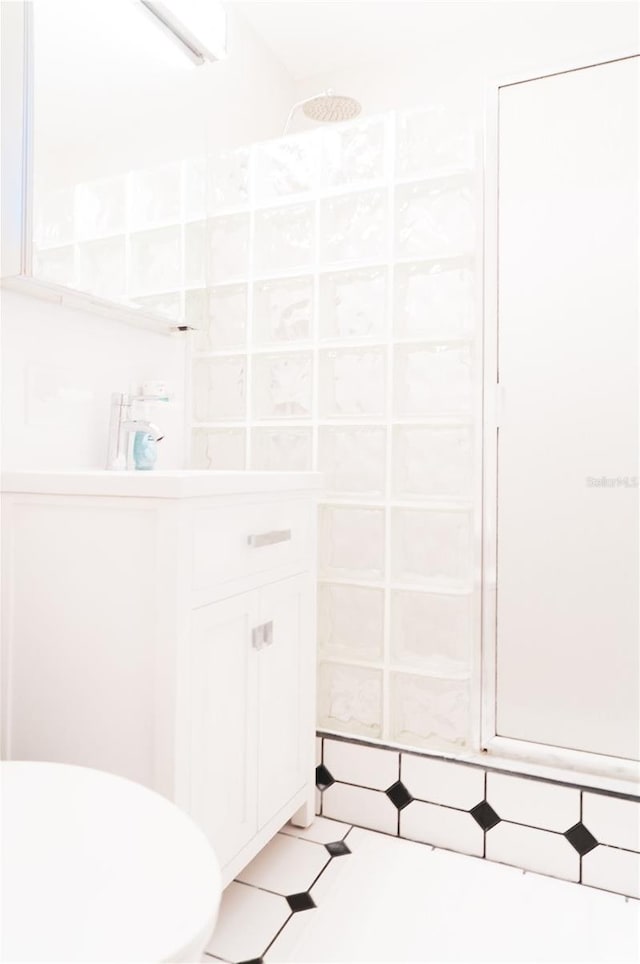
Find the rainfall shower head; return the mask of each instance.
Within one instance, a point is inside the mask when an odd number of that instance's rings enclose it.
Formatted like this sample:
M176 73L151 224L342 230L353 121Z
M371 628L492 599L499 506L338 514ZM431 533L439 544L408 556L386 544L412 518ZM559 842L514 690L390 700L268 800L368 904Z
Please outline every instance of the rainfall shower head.
M288 116L283 133L286 134L296 110L301 107L308 118L315 121L325 123L333 123L345 121L352 119L359 115L362 109L361 104L355 99L351 97L337 94L332 90L328 90L320 94L294 104Z
M345 121L355 118L361 111L361 104L352 97L335 94L330 90L307 101L303 106L304 114L312 120L328 123Z

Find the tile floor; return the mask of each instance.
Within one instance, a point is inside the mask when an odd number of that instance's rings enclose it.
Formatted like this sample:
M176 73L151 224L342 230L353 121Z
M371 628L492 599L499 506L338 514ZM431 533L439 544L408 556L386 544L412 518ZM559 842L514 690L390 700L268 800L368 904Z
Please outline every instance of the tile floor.
M219 960L235 964L337 962L410 962L457 961L478 962L637 961L640 956L640 904L635 900L402 839L320 817L306 831L287 825L225 891L218 925L203 960Z

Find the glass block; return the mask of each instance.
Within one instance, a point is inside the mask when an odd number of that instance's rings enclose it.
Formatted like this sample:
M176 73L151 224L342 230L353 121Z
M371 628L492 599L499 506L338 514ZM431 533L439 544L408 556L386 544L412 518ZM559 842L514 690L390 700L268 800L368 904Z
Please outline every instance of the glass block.
M241 470L245 468L245 431L241 429L214 429L196 428L192 433L191 468L203 470Z
M295 352L283 354L255 355L253 359L253 417L265 419L294 417L299 418L311 417L312 401L312 354Z
M444 345L396 346L394 365L394 411L396 416L436 416L468 414L472 409L472 353L469 345Z
M76 287L75 250L73 244L65 247L46 249L34 252L33 259L33 275L41 280L69 287Z
M211 359L196 359L193 368L193 409L194 419L199 422L205 422L228 418L243 418L245 414L246 374L246 360L243 355Z
M384 541L385 537L384 510L376 508L366 508L326 505L321 508L320 519L320 556L321 566L326 576L356 576L366 579L381 579L384 573Z
M434 258L468 253L473 251L475 243L474 197L470 182L463 178L454 182L450 181L399 186L396 192L396 256Z
M444 262L435 264L397 264L395 274L394 309L394 333L401 338L421 337L447 340L468 337L473 333L475 325L475 307L474 274L468 265Z
M409 674L398 673L391 675L391 740L411 746L421 746L453 750L459 750L468 745L470 724L469 711L469 685L466 681L413 676Z
M202 157L196 157L185 160L184 165L184 200L185 220L205 218L207 212L206 197L207 188L206 181L206 159Z
M211 282L222 282L247 278L249 268L249 216L242 214L216 218L208 220L209 246L209 274Z
M393 661L425 669L435 676L468 678L470 672L472 641L472 615L471 596L403 591L391 591L391 648Z
M385 329L387 273L385 268L372 268L337 272L322 276L320 282L320 334L323 339L339 339L355 337L380 337Z
M121 300L125 297L126 283L126 258L125 237L121 237L87 242L78 245L79 267L78 287L82 290L107 299Z
M338 186L370 180L382 179L384 174L385 126L384 118L376 118L328 128L322 132L323 182L326 186Z
M474 164L473 132L468 122L456 114L441 107L408 110L400 112L397 118L397 145L396 174L401 177L411 177L464 168L471 168Z
M156 225L179 223L181 219L181 164L175 163L152 169L132 172L130 184L130 222L134 229L142 229Z
M347 585L321 584L318 588L318 640L321 654L330 657L374 661L381 659L383 654L384 618L384 590Z
M383 260L387 254L388 240L388 227L387 194L383 191L372 191L327 199L321 204L321 259L329 263L354 260Z
M257 283L254 290L253 342L259 345L305 340L310 338L312 329L313 301L313 278L299 278Z
M314 218L314 207L310 204L301 204L255 212L255 271L262 274L276 274L282 271L293 270L310 266L313 260Z
M306 134L271 141L256 145L254 149L255 175L255 193L257 201L265 201L298 193L310 192L314 184L315 149L317 139Z
M397 583L424 585L439 584L465 588L472 577L472 559L471 514L465 511L454 511L407 509L392 509L391 542L391 558L392 580Z
M135 294L158 293L178 288L182 280L181 249L181 228L176 226L131 235L130 244L131 261L130 270L130 288Z
M74 193L72 188L46 193L34 190L33 241L36 247L56 246L67 245L75 240L74 214Z
M186 224L184 228L185 259L184 266L184 280L186 285L205 285L207 281L207 221L195 221Z
M382 672L375 669L328 662L321 662L319 666L318 683L318 724L321 728L333 731L339 731L379 738L382 734Z
M359 416L380 416L384 414L385 406L385 350L376 348L365 349L328 350L320 353L319 367L320 375L320 409L322 417Z
M393 474L393 493L396 498L451 498L470 499L473 495L473 432L470 426L405 426L394 427L392 470Z
M248 202L249 190L249 149L242 148L234 150L226 150L212 155L208 158L207 207L210 212L223 207L244 205Z
M75 193L75 220L77 237L82 240L124 233L126 229L126 182L124 176L120 176L77 185Z
M245 346L248 298L246 285L231 285L217 287L209 290L199 289L185 293L186 309L186 319L188 323L200 328L194 338L194 347L196 351L206 352Z
M252 431L252 468L258 470L293 471L309 471L312 467L312 434L311 429L301 428L257 428Z
M141 305L148 310L154 313L159 314L172 320L177 321L181 319L181 296L180 292L169 292L164 294L135 298L134 302Z
M346 494L357 493L369 496L380 496L384 494L385 486L386 444L386 429L378 427L335 426L337 427L320 427L318 442L318 470L324 474L324 485L326 490L332 493Z

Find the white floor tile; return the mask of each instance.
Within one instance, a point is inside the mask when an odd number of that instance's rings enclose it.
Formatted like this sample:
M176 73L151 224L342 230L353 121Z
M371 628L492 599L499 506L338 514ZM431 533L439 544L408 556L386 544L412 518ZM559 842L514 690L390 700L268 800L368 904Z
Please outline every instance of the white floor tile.
M284 897L277 896L240 883L232 882L226 889L223 895L218 921L214 934L207 948L207 953L227 961L246 961L260 956L290 915L290 909Z
M414 801L400 812L400 828L401 836L416 841L420 841L448 849L477 856L483 856L484 834L481 828L469 813L442 806Z
M281 834L277 834L269 843L239 875L238 880L285 896L307 891L330 858L329 854L323 846L297 837Z
M640 803L604 795L585 792L583 796L583 812L582 821L599 842L636 851L640 850Z
M604 846L598 846L583 857L582 866L582 880L584 884L627 895L636 898L640 898L640 855L632 852Z
M334 859L314 887L315 910L294 915L268 953L268 962L316 963L465 961L469 962L636 961L639 955L638 904L617 896L473 858L354 828L346 839L353 855Z
M505 820L563 833L580 821L580 791L577 789L490 771L487 775L487 790L486 799L500 817Z
M399 752L324 738L324 763L335 780L374 789L385 790L399 780Z
M323 792L323 816L392 834L397 833L397 810L384 792L336 783Z
M282 828L281 833L303 839L317 842L323 844L342 840L350 828L351 825L322 817L317 817L309 828L303 828L297 827L289 823Z
M297 945L313 922L312 912L302 912L294 915L276 939L264 959L270 961L296 960L289 955L294 954ZM311 894L317 907L321 907L337 885L339 877L348 870L346 862L352 858L348 855L331 861L311 890ZM362 909L359 903L359 896L355 893L350 895L354 906L354 914L362 914Z
M517 867L573 881L579 881L580 862L578 853L566 839L560 834L502 822L487 832L486 839L486 858Z
M484 799L484 771L480 768L424 757L402 754L401 769L401 780L413 797L417 799L465 810L469 810Z

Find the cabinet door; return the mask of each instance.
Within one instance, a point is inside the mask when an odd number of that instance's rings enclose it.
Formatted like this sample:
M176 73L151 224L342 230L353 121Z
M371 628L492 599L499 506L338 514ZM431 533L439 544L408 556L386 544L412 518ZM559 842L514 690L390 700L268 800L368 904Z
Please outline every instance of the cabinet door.
M313 667L315 658L313 615L313 587L309 575L301 575L271 585L261 590L259 624L265 627L265 642L259 652L259 749L258 812L259 826L263 825L299 791L310 777L313 761L310 757L313 741L315 696Z
M251 631L257 616L257 593L248 593L198 609L192 614L189 665L189 689L190 745L189 749L190 813L209 838L223 867L257 833L257 769L256 746L257 714L257 668L258 652L251 646Z

